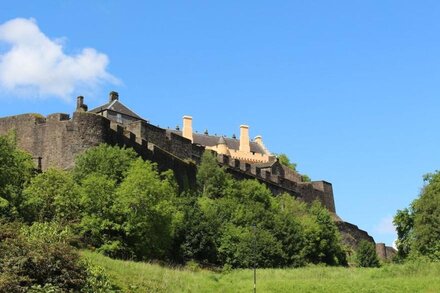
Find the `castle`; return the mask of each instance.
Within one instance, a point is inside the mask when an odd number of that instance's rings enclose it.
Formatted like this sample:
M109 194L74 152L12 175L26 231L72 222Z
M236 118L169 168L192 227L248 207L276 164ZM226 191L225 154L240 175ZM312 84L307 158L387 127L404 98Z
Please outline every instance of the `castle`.
M184 115L182 129L177 126L175 130L165 129L153 125L123 104L119 99L118 93L110 92L108 103L89 111L82 96L78 97L75 111L72 116L62 113L51 114L46 117L39 114L25 114L0 118L0 135L15 131L18 146L27 151L32 155L38 168L44 170L53 167L64 169L72 169L76 156L89 148L105 143L133 148L142 158L156 162L160 171L172 169L181 190L195 187L197 166L205 149L217 153L218 163L237 179L255 179L265 184L274 195L287 193L308 203L318 200L333 214L345 243L354 248L362 238L374 243L373 238L355 225L343 221L336 214L332 185L325 181L304 182L301 175L280 163L265 146L261 136L250 139L248 125L241 125L239 139L213 135L194 133L192 127L192 117Z

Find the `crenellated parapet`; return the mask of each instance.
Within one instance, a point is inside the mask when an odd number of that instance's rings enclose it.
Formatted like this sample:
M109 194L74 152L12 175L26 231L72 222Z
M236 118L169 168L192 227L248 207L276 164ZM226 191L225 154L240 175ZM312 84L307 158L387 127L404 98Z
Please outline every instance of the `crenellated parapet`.
M55 167L67 169L72 167L76 155L91 147L107 141L107 136L109 128L109 121L103 117L85 112L74 112L72 119L68 114L60 113L51 114L46 117L39 114L26 114L0 118L0 134L4 134L11 131L14 131L19 146L30 153L38 160L41 167L44 170L50 167Z
M266 164L252 164L247 161L238 160L226 155L218 155L217 158L219 163L226 168L228 172L232 174L235 178L242 179L256 179L264 184L276 195L287 193L292 195L308 203L311 203L316 200L320 202L331 212L336 213L332 186L331 183L324 181L301 182L301 177L300 175L293 177L286 178L286 168L276 161ZM297 180L291 180L290 178L293 178Z

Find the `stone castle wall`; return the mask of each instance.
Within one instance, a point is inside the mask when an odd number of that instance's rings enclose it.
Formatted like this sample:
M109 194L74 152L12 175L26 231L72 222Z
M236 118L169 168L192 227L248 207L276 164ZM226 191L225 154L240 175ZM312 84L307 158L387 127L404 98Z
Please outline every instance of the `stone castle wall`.
M0 134L4 134L11 130L15 131L19 146L32 154L36 161L40 158L41 162L41 168L45 170L50 167L57 167L63 169L68 169L74 166L75 157L87 149L103 143L131 147L142 157L157 163L159 170L163 171L169 169L174 170L176 178L181 188L194 187L196 183L196 163L199 163L205 147L192 144L190 140L143 121L137 121L124 127L100 115L86 112L75 112L71 120L67 114L53 114L46 117L36 114L26 114L2 118L0 120ZM291 174L286 178L286 171L280 165L276 165L271 168L259 168L246 161L237 160L225 155L218 156L220 165L225 166L228 172L238 179L256 179L265 184L276 195L286 192L308 203L318 200L331 212L335 212L335 208L332 187L330 183L323 181L319 181L308 183L300 182L299 175Z
M95 114L75 112L71 120L67 114L54 114L50 115L45 118L37 114L26 114L15 116L0 118L0 134L5 134L10 131L14 131L16 136L17 142L20 147L32 154L35 160L41 159L41 166L44 170L50 167L56 167L64 169L72 167L76 155L91 147L96 146L108 140L109 120Z
M181 190L195 187L197 166L205 150L203 146L193 144L190 140L143 121L137 121L124 127L102 116L86 112L75 112L71 118L66 114L54 114L44 117L38 114L26 114L0 118L0 136L14 130L18 145L23 149L31 153L36 163L40 162L42 171L52 167L64 169L71 169L74 165L75 157L86 150L102 143L133 148L143 159L150 160L156 163L159 171L173 170L177 182ZM271 167L261 167L223 155L218 155L218 162L237 179L255 179L266 185L275 196L285 192L308 203L318 200L331 212L336 213L332 185L326 181L301 182L301 175L275 164ZM337 222L345 243L356 248L360 238L374 242L373 238L366 232L347 222L341 221Z

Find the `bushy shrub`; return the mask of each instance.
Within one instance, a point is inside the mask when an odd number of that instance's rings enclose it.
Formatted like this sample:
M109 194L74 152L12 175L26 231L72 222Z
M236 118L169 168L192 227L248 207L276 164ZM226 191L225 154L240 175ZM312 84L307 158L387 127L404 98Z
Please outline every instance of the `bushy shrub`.
M69 243L71 239L71 232L66 228L61 227L58 223L36 223L31 226L22 225L17 223L0 223L0 292L42 292L46 293L59 292L118 292L118 288L113 285L104 273L103 269L92 265L82 260L77 252Z
M360 267L380 267L380 263L378 258L376 252L374 244L365 240L362 240L359 244L356 254L357 265Z
M27 288L38 285L42 287L49 284L62 290L69 291L69 290L78 291L85 285L87 275L85 267L81 263L78 253L67 243L67 239L57 239L61 241L55 241L52 224L38 224L38 227L32 226L28 228L24 226L21 229L2 237L0 244L0 275L5 276L0 283L0 292L22 292ZM0 230L11 230L11 224L2 224ZM16 224L12 230L18 226ZM46 237L49 241L45 241ZM60 231L62 234L67 235Z
M65 224L78 221L79 217L79 206L77 186L74 181L72 175L68 172L55 169L50 169L34 177L29 185L24 190L24 209L26 212L25 218L30 222L36 221L40 222L55 221Z

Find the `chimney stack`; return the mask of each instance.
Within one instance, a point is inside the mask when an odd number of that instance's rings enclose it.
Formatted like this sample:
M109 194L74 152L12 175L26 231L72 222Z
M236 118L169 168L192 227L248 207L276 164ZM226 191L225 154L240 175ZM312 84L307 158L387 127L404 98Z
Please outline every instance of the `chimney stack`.
M182 136L192 141L193 143L193 138L192 121L192 117L190 116L183 116L183 127Z
M240 128L240 143L239 150L243 152L250 152L250 147L249 130L249 126L245 125L241 125Z
M109 94L109 102L112 102L119 99L119 94L117 92L113 91L112 90Z
M84 104L84 97L82 96L78 96L77 98L77 102L76 111L79 112L85 112L89 109L88 108L86 104Z

